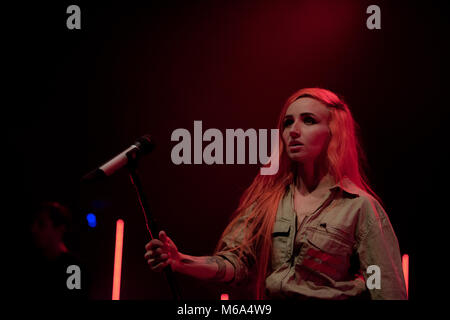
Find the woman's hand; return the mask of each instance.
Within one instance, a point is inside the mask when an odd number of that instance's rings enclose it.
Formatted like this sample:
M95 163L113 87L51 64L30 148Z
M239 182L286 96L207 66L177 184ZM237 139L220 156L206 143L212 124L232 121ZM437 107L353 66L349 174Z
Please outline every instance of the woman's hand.
M144 256L150 266L151 270L156 271L162 271L166 266L170 264L173 271L176 271L177 267L180 265L181 255L173 241L168 237L164 231L160 231L159 235L159 239L153 239L145 246L146 252Z

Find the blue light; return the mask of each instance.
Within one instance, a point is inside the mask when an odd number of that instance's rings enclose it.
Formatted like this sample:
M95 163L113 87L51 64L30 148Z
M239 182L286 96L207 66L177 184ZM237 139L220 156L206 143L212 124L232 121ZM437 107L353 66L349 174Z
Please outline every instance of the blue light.
M96 227L96 218L95 214L91 213L88 213L86 217L89 227L93 228Z

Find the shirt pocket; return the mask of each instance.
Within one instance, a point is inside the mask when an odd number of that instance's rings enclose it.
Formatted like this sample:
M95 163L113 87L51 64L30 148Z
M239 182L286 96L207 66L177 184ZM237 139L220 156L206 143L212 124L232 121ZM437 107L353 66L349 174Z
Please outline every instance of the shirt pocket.
M326 228L318 227L311 227L307 229L307 234L306 238L308 243L304 252L305 256L302 264L309 268L324 274L336 280L341 280L347 276L348 271L350 264L350 259L353 249L352 242L348 234L337 226L326 226Z
M290 250L289 250L291 234L292 231L290 222L283 220L276 220L273 228L272 237L272 260L271 258L272 265L272 269L277 269L280 265L289 260L290 255L289 254Z

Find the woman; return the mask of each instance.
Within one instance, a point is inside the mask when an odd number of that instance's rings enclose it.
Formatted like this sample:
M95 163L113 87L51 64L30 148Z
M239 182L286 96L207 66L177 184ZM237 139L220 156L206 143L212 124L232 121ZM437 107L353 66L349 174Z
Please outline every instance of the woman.
M279 170L275 175L258 175L242 197L233 219L224 232L213 256L205 257L195 257L180 253L169 237L161 230L160 239L154 239L147 244L145 257L152 269L158 271L170 264L174 271L205 280L213 280L238 285L246 280L251 272L256 272L256 298L341 299L366 296L375 299L406 299L406 291L401 265L401 258L397 239L388 218L377 197L368 185L361 169L360 162L362 155L355 132L356 125L346 104L333 93L322 88L308 88L297 91L286 102L279 118L278 127L280 131ZM365 285L370 281L370 291Z

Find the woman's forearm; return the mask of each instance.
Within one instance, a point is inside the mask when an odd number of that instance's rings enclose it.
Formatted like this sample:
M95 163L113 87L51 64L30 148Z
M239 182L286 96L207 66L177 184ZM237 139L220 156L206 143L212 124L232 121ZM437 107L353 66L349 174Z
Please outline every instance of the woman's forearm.
M231 280L234 276L234 267L230 262L223 258L219 256L203 256L199 257L195 256L191 256L184 254L180 254L181 258L174 271L197 278L203 280L210 280L220 282L226 282Z

